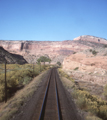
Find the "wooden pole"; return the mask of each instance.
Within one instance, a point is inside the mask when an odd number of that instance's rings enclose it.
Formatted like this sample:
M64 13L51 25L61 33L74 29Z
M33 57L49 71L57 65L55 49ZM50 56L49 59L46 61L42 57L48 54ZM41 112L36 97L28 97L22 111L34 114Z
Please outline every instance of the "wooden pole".
M6 60L5 62L5 104L7 101L7 87L6 74Z
M40 62L40 73L41 71L41 60Z
M34 62L33 64L33 76L34 74Z

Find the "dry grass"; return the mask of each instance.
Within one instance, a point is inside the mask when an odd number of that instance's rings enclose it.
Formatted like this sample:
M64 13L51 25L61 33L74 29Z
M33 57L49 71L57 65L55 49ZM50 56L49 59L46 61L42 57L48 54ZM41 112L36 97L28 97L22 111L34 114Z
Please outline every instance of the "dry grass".
M40 72L48 69L49 66L47 66L41 65L41 71L40 70L40 65L37 64L33 66L32 64L26 64L22 65L16 64L7 64L7 71L6 76L7 80L6 78L7 84L7 98L10 98L16 91L20 89L27 84L29 84L31 82L32 78L33 78L40 74ZM5 90L4 79L5 73L4 75L4 70L0 71L0 102L3 102L5 98ZM2 63L1 65L0 63L0 67L4 68Z
M87 115L86 120L104 120L100 118L99 118L96 116L88 116Z
M86 112L90 112L95 116L88 116L87 115L86 120L99 120L104 119L102 120L107 120L107 102L103 100L99 97L91 94L90 92L80 88L81 87L76 87L77 85L77 83L73 82L70 77L70 80L68 76L67 79L63 78L62 76L66 77L68 75L64 75L67 73L62 74L63 72L62 73L60 69L59 72L61 74L60 76L62 81L64 85L74 98L76 103L80 109ZM69 79L69 83L68 81Z
M45 75L47 71L44 72L40 74L40 75L36 77L27 85L21 90L20 90L17 92L16 93L14 97L9 100L8 101L5 105L5 103L1 103L0 110L0 120L6 120L10 119L13 115L14 114L17 112L20 107L24 104L27 99L31 97L36 90L37 90L38 86L42 79Z

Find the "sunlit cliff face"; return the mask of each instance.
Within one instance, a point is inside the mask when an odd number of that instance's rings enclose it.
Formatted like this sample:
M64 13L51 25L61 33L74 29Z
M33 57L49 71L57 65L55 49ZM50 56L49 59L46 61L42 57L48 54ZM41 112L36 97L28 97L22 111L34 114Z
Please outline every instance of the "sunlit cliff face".
M102 43L107 44L107 41L104 39L96 37L90 36L81 36L74 39L74 40L58 41L4 41L0 41L0 46L1 46L8 51L12 53L19 54L27 58L29 58L25 56L32 55L36 56L35 57L43 55L48 55L51 59L55 59L53 58L60 56L65 56L65 57L70 55L74 53L75 52L82 51L80 50L90 49L96 46L100 43L100 44ZM96 43L97 44L92 44L92 42Z

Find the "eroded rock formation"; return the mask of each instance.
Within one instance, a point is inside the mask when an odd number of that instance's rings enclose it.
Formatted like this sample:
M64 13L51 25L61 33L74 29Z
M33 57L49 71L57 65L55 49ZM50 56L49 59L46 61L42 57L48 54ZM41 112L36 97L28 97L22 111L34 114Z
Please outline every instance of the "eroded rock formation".
M82 51L87 49L91 49L95 48L102 47L105 45L103 44L107 44L107 41L104 39L96 37L90 36L81 36L74 39L75 40L58 41L5 41L1 40L0 42L0 46L1 46L8 51L12 53L19 54L23 56L29 63L36 62L36 59L41 56L47 56L47 55L53 60L55 60L52 62L57 62L57 60L61 62L62 62L65 57L77 52Z

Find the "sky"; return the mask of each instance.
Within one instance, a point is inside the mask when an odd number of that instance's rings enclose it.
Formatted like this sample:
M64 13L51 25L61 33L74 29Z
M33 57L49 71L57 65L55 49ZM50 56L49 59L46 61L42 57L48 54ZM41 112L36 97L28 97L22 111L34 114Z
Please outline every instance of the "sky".
M0 40L28 40L53 41L72 40L77 37L83 35L90 35L99 37L107 39L107 0L0 0Z

